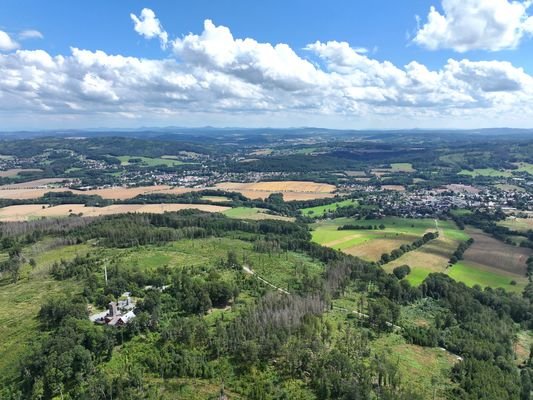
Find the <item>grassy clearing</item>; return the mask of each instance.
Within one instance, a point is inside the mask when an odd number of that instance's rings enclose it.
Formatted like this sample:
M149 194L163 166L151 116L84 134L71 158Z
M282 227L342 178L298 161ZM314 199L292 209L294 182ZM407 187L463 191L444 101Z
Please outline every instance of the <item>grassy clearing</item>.
M469 170L463 170L458 173L460 175L467 175L473 177L483 176L486 177L511 177L512 173L506 170L497 170L493 168L484 168L480 169L475 169L471 171Z
M402 381L409 380L409 386L412 387L423 394L424 398L431 399L435 390L435 399L444 399L444 389L449 388L452 383L448 377L450 370L457 360L455 356L439 348L431 348L408 344L403 337L397 334L390 334L380 337L371 343L372 351L379 354L386 354L393 362L398 364L400 373L403 378ZM437 381L435 385L431 382L433 380Z
M114 259L118 264L132 268L151 269L166 266L170 268L182 268L188 266L201 268L214 265L226 259L229 251L233 251L237 254L239 261L253 269L261 276L276 285L285 288L290 287L294 277L306 273L313 275L321 273L323 269L322 264L314 261L305 255L293 252L265 254L254 252L252 243L236 239L226 238L209 238L205 239L183 240L161 246L147 246L134 249L120 249L107 250L109 259Z
M237 207L224 211L223 214L231 218L256 220L271 219L289 221L293 221L294 218L276 215L273 215L266 212L269 210L259 208Z
M326 205L306 208L300 210L303 215L311 217L323 217L326 213L335 211L339 208L351 206L357 206L358 202L354 198L345 200Z
M515 344L515 348L516 362L517 364L521 364L525 362L529 359L530 350L533 343L533 333L528 330L521 330L517 336L517 340Z
M168 166L173 166L185 164L183 162L178 160L166 158L154 158L135 156L120 156L116 157L121 161L121 165L126 166L130 165L151 166L157 166L161 165ZM131 163L132 158L134 160L138 159L142 161L136 163Z

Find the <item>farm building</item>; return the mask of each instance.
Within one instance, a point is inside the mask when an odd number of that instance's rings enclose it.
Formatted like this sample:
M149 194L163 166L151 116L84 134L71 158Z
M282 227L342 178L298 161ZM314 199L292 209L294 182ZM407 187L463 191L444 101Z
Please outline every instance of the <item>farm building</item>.
M126 298L115 303L114 301L108 304L108 310L100 313L89 316L92 321L98 324L103 324L111 326L122 326L127 324L136 316L134 312L135 302L131 298L129 293L124 293L122 297Z

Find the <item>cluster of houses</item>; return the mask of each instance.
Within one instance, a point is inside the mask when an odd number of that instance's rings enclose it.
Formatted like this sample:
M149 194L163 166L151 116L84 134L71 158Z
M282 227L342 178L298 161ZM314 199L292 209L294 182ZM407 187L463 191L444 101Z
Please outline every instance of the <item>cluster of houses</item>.
M90 316L90 320L97 324L113 326L124 326L136 317L134 311L136 304L132 298L130 293L126 292L121 297L121 299L116 302L109 302L107 310Z
M489 188L482 190L475 190L471 187L459 188L453 188L426 190L419 190L407 192L384 192L369 195L365 197L366 202L377 206L378 214L415 218L432 217L445 214L454 208L465 208L491 211L500 208L508 213L519 211L533 211L533 195L527 192L507 191Z

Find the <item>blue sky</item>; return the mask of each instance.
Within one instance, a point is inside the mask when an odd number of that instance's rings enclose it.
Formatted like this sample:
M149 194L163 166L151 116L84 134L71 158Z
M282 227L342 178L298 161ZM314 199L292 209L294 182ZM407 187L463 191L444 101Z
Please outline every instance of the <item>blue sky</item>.
M533 126L533 111L528 113L533 96L533 9L526 3L497 0L323 1L197 1L190 3L157 0L127 1L92 0L88 2L57 1L1 0L0 12L0 73L10 78L0 78L0 115L7 129L71 127L167 125L295 126L306 125L359 128ZM135 28L131 13L141 19L144 8L150 9L154 18L142 24L155 21L168 38L164 45L158 38L145 33L148 25ZM203 35L205 20L212 20L215 49ZM72 48L91 54L99 60L88 66ZM279 43L286 44L298 59L287 59L284 50L273 47ZM112 55L131 57L129 61L110 64ZM153 60L149 74L136 60ZM237 39L252 38L255 44L240 46ZM168 75L175 77L162 82L159 78ZM217 47L224 48L224 55L217 53ZM430 9L433 5L435 9L431 23ZM224 34L226 28L233 38Z

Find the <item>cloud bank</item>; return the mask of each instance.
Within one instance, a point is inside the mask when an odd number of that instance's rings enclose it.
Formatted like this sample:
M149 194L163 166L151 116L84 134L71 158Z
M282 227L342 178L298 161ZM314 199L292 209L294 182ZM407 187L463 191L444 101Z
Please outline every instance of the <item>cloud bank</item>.
M250 125L250 120L273 121L277 118L294 123L341 120L353 126L362 126L390 120L415 121L428 121L437 128L442 120L462 123L472 118L489 122L517 120L533 122L533 77L510 63L502 61L476 61L450 59L439 69L433 70L415 61L403 66L375 59L344 42L332 41L311 43L298 53L286 44L261 43L251 38L234 38L229 28L205 20L203 32L171 40L152 11L144 9L139 17L132 15L135 31L147 39L157 38L168 49L170 57L163 59L146 59L73 48L68 55L51 55L42 50L18 50L0 54L0 115L60 120L91 117L104 122L108 119L129 118L141 121L168 121L175 124L193 120L206 124L222 120L231 125Z
M528 15L527 10L532 4L532 0L522 1L494 0L442 0L442 6L443 10L442 14L432 6L427 17L427 22L419 28L414 39L415 43L432 50L441 49L452 49L458 52L464 52L472 50L485 50L494 51L516 48L524 37L533 34L533 17Z

